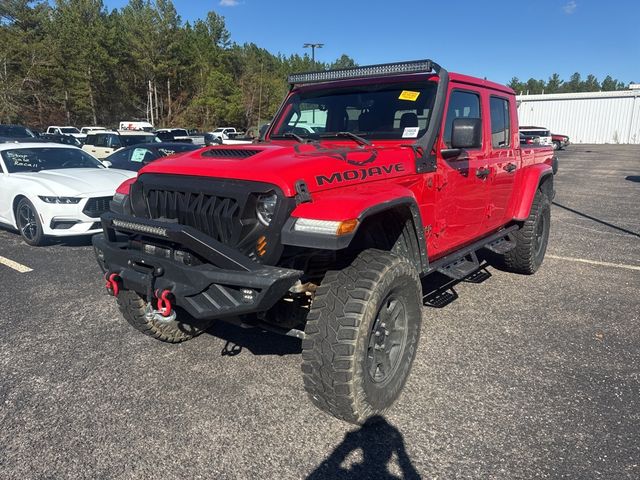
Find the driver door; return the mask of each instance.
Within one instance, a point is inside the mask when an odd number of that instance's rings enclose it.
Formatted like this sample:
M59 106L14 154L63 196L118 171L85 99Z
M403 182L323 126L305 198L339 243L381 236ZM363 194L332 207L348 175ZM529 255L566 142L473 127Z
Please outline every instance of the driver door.
M458 157L446 159L439 156L433 191L435 195L434 215L435 219L428 237L428 248L431 256L440 256L471 242L481 236L487 202L487 178L484 174L487 168L487 155L486 146L482 141L480 144L462 151ZM457 118L480 118L483 125L486 121L482 107L482 91L469 86L451 84L448 104L438 151L450 148L453 120Z

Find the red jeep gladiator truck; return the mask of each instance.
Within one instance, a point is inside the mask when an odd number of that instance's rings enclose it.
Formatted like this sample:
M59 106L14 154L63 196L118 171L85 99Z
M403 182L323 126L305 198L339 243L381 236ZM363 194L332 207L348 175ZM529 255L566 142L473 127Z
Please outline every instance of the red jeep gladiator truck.
M489 249L510 271L531 275L541 266L550 228L550 204L554 194L550 149L521 150L514 92L505 86L464 75L450 73L432 61L426 60L290 75L290 90L261 143L238 146L214 146L149 164L120 187L102 221L104 232L93 239L98 262L125 319L141 332L167 342L180 342L196 336L218 318L302 338L302 377L313 404L344 421L360 423L390 407L405 385L417 350L423 306L421 279L437 271L454 279L464 278L479 269L478 250Z

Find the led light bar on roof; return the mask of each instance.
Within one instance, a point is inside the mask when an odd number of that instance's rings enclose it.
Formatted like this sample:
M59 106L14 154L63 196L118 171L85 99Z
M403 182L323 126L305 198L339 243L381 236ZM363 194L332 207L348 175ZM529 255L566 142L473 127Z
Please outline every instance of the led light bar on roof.
M288 77L288 82L291 84L315 83L329 81L370 77L417 73L430 73L433 69L433 62L430 60L413 61L374 65L343 69L314 72L293 74Z

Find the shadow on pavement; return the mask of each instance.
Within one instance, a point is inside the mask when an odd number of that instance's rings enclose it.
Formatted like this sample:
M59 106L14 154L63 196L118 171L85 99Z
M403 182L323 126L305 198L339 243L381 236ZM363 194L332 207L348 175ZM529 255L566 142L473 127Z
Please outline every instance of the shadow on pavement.
M625 177L625 181L626 180L633 182L640 182L640 175L638 176L630 176L632 175Z
M633 236L640 238L640 234L624 228L615 225L599 219L571 208L563 205L556 202L552 202L553 205L585 218L606 226L613 229L620 231Z
M264 331L258 328L244 328L222 321L216 321L206 332L227 342L221 352L221 356L227 356L232 357L238 355L245 349L249 350L253 355L276 355L281 356L301 353L301 341L296 338L284 336Z
M346 433L343 440L325 460L308 476L306 480L343 479L378 479L382 480L401 479L420 479L421 477L411 462L406 451L403 437L399 430L390 424L381 415L370 418L360 429ZM361 453L360 460L347 464L348 458L353 452ZM399 476L390 471L389 467L392 462L397 464L394 469L401 471Z

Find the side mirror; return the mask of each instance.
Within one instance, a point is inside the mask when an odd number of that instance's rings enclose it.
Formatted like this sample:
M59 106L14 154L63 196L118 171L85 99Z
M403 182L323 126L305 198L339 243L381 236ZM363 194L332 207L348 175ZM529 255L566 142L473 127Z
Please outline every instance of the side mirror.
M106 168L110 168L112 165L112 163L111 162L107 160L103 160L102 163Z
M465 149L480 148L482 141L482 126L481 119L477 118L458 118L453 120L452 133L452 148L457 149Z
M459 156L463 150L468 149L480 148L482 144L482 123L480 118L455 118L452 123L451 144L451 148L443 150L441 153L444 158L453 158Z

